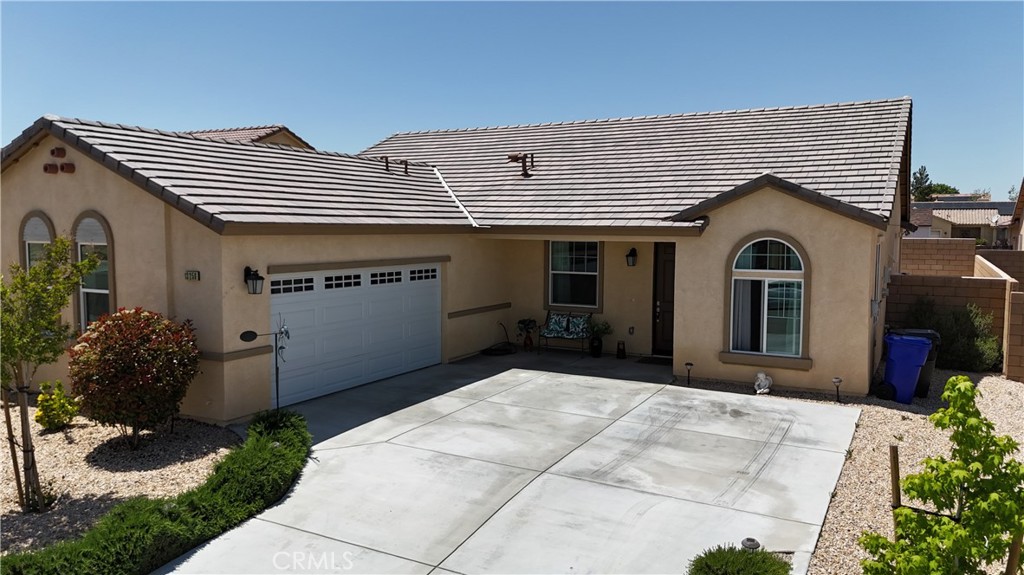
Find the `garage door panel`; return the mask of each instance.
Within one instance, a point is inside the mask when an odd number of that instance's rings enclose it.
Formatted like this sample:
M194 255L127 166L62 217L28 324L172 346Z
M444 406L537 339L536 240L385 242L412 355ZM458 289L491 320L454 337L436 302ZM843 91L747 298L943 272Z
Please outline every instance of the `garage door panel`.
M289 305L283 306L272 314L271 323L272 328L277 330L282 317L291 330L303 331L310 330L316 327L317 323L317 310L314 304L307 302L289 302Z
M413 312L417 310L424 310L433 308L433 303L439 296L439 289L424 289L408 295L404 304L404 311L409 312ZM424 287L433 287L431 286L421 286Z
M272 277L272 284L280 287L271 294L272 327L276 328L282 316L293 336L284 355L286 362L281 364L281 406L439 363L441 359L441 286L438 266L416 266L330 271L291 276L285 275ZM300 287L294 282L303 279Z
M364 334L359 330L352 331L332 332L323 337L323 352L327 357L336 356L356 356L364 354L366 346L364 342Z
M401 321L393 320L387 323L373 324L367 326L366 331L368 336L367 343L370 346L388 345L389 346L404 339L404 323Z
M346 322L361 321L364 317L364 304L361 302L353 302L340 305L328 305L323 308L323 325L329 325L341 322Z
M385 295L376 295L368 302L366 318L370 321L376 321L381 319L401 316L405 312L404 305L404 299L401 294Z
M282 342L286 347L284 353L285 363L292 364L296 366L303 365L318 357L317 348L318 339L309 335L298 336ZM293 328L289 327L290 331L295 331Z
M434 338L438 336L438 328L436 318L432 317L422 317L414 319L410 319L405 325L406 330L405 335L406 339L413 339Z

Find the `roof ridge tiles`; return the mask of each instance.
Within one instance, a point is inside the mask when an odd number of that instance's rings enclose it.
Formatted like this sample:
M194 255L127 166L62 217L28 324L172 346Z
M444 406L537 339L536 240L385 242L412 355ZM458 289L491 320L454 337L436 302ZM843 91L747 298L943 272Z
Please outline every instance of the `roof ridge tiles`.
M211 142L278 150L315 155L348 158L367 161L384 162L379 157L371 155L345 153L341 152L302 148L273 143L251 142L208 137L199 137L187 132L162 130L126 124L117 124L84 119L51 115L42 117L52 122L116 129L132 132L148 133L202 142ZM408 160L409 165L430 168L434 167L430 163ZM392 160L405 162L403 158L392 158Z
M898 98L853 101L811 105L789 106L783 106L771 108L753 108L679 113L657 114L591 119L574 120L554 122L511 124L478 127L441 129L395 132L383 141L396 136L472 132L501 129L530 128L548 126L560 126L590 124L609 122L691 117L707 115L733 114L772 111L783 111L845 107L857 105L895 103L910 101L910 96L903 96Z
M195 130L188 130L180 131L180 133L191 134L200 133L223 132L232 132L250 130L257 130L273 128L276 129L280 129L286 127L282 124L269 124L267 125L261 125L226 128L203 129Z

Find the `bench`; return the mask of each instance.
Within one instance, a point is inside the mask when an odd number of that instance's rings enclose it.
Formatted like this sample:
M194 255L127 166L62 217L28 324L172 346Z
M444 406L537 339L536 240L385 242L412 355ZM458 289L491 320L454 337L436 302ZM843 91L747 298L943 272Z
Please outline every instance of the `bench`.
M547 340L552 338L557 339L580 340L583 353L587 351L587 343L591 336L590 324L592 313L580 314L548 311L545 321L539 328L538 339L538 355Z

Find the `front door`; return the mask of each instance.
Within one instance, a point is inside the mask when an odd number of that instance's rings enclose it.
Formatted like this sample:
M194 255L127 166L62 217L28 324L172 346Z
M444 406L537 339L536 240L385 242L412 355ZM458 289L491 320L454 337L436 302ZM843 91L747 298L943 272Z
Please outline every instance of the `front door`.
M671 356L673 347L674 310L675 243L655 243L654 288L653 333L652 353L656 355Z

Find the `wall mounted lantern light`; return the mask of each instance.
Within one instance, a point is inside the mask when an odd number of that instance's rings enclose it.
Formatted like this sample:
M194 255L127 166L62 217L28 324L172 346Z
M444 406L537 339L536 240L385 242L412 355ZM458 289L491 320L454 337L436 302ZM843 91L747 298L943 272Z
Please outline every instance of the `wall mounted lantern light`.
M626 262L628 267L632 267L636 266L638 256L637 251L635 247L633 247L627 252L626 257Z
M258 295L262 293L265 278L259 274L258 270L247 266L244 269L244 280L247 286L248 294L254 295Z

